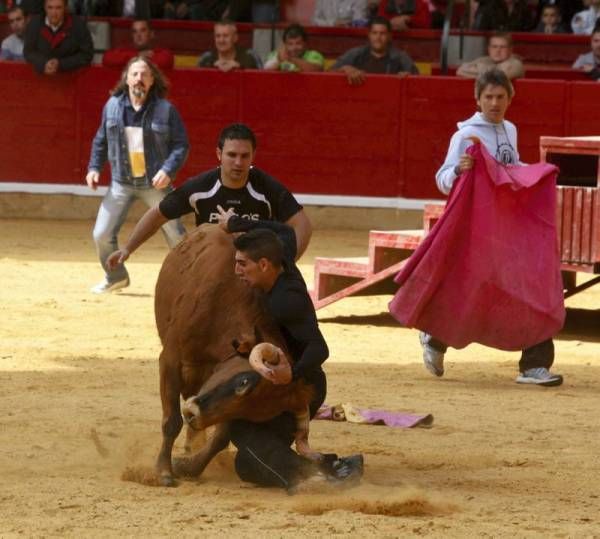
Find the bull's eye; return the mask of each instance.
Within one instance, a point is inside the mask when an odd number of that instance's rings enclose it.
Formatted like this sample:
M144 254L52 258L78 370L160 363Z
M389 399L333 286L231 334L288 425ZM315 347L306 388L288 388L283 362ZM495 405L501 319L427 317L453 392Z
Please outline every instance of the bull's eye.
M235 389L235 394L239 396L244 395L250 388L250 380L247 378L242 378L239 383Z
M236 388L235 391L236 395L240 396L245 394L249 390L251 386L249 378L243 378L239 383Z

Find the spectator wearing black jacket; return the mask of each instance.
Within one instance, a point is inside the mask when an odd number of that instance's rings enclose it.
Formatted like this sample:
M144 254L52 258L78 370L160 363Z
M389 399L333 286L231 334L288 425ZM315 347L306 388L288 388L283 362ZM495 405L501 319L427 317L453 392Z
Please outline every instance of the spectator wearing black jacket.
M62 71L71 71L89 65L93 57L94 49L90 33L84 20L67 12L66 0L45 0L44 7L45 15L37 15L31 18L26 30L24 44L24 56L26 61L32 64L36 71L48 75L54 75Z
M550 5L555 6L559 9L562 21L567 27L575 14L581 11L585 8L584 3L580 0L538 0L537 19L541 21L542 14L545 7ZM571 28L566 28L569 33Z

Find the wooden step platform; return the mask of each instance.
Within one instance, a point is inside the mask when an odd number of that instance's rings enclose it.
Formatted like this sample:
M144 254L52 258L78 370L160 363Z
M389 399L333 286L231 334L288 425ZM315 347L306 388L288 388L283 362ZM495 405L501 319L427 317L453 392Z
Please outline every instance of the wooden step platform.
M311 293L316 310L350 295L393 294L397 288L393 278L442 214L444 204L427 204L424 209L424 228L420 230L373 230L369 232L368 257L344 258L330 258L320 257L315 260L314 273L314 289Z

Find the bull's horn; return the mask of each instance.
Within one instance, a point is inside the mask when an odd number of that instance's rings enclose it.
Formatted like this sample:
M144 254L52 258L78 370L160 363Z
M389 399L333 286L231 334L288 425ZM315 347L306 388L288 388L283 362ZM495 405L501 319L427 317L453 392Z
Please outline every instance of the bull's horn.
M278 365L282 362L289 364L287 358L281 349L270 343L263 342L254 346L249 357L249 362L253 369L260 372L260 368L266 365L268 367Z

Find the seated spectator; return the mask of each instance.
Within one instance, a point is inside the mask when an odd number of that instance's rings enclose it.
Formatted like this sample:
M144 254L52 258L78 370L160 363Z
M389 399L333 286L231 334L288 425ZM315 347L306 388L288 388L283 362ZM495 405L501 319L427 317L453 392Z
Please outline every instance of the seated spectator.
M369 23L368 44L351 49L338 58L330 70L345 72L350 85L359 85L364 82L366 73L391 74L419 74L413 61L407 53L394 47L392 43L392 30L390 21L382 17L376 17Z
M303 27L298 24L292 24L285 29L283 35L283 42L277 50L270 53L264 66L266 70L296 71L311 72L322 71L324 66L324 58L318 51L307 49L307 34Z
M549 4L542 9L540 20L534 32L549 34L557 34L568 33L567 28L563 25L560 10L558 6Z
M173 68L174 64L174 57L171 51L165 48L153 47L154 33L149 20L143 20L137 19L132 22L131 31L132 45L128 47L120 47L106 51L103 56L102 61L103 66L122 70L127 64L130 59L136 56L143 56L151 60L158 67L162 70L169 70Z
M529 31L534 27L534 23L531 11L526 0L480 0L479 5L475 13L472 29L484 31L490 30L505 31Z
M222 71L229 71L239 69L260 69L260 60L252 50L247 50L237 45L238 37L237 28L232 21L223 20L214 24L214 34L215 48L202 54L198 62L198 67L216 68Z
M596 80L600 79L600 24L594 31L591 37L591 51L581 55L577 58L572 67L573 69L582 70L592 79Z
M12 33L2 41L0 52L0 59L5 60L20 61L24 61L23 51L24 45L24 35L27 21L25 13L21 7L15 6L8 10L7 18L9 23L10 29Z
M61 71L71 71L89 65L93 59L94 49L90 33L84 20L76 16L69 15L66 9L66 0L44 0L45 15L32 16L26 28L24 43L24 56L27 62L31 63L36 71L48 75L54 75Z
M576 13L584 9L585 6L581 0L539 0L537 11L537 19L540 20L544 8L549 5L556 6L559 10L563 23L567 29L568 32L571 32L570 26L570 22L575 14Z
M366 26L368 22L367 4L367 0L317 0L313 17L313 23L317 26Z
M378 15L389 20L393 30L402 31L412 28L431 28L431 15L428 4L426 0L380 0L378 11Z
M490 37L488 44L488 55L463 64L457 70L457 76L472 78L476 78L484 72L492 68L497 68L501 70L511 79L523 77L525 72L522 61L512 53L512 39L510 34L502 33L498 33Z
M572 30L574 34L585 35L591 35L597 22L600 18L600 0L591 0L588 9L576 13L571 21Z

